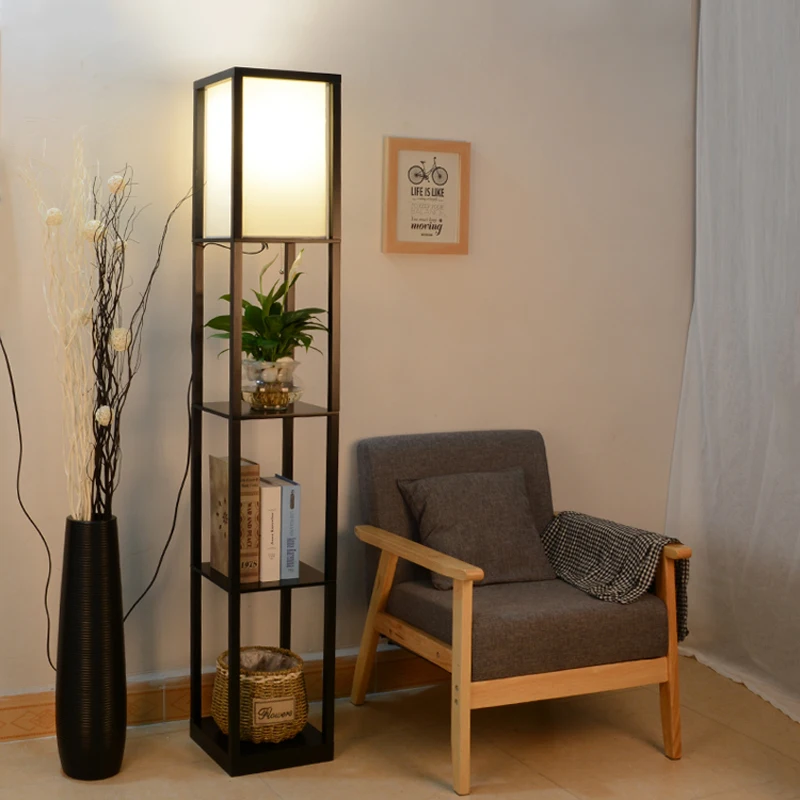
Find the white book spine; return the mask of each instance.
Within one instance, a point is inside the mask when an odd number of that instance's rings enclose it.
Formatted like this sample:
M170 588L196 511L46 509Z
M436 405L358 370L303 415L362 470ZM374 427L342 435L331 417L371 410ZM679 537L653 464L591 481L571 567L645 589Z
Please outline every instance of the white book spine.
M261 482L261 526L260 549L260 573L259 578L261 582L267 582L278 581L281 577L281 518L282 486L262 477Z
M292 480L282 478L281 549L281 558L280 579L299 579L299 542L300 520L300 485Z

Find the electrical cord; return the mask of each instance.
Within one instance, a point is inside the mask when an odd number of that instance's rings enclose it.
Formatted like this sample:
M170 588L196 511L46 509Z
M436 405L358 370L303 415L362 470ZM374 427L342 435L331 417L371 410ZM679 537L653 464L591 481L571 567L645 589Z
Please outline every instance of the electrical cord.
M40 538L47 554L48 568L44 594L44 606L47 626L46 641L46 654L51 669L56 670L51 654L51 616L49 608L49 591L52 578L52 554L45 536L28 511L21 494L21 477L24 451L22 426L12 366L2 336L0 336L0 348L3 354L10 385L18 436L19 452L16 473L16 493L17 501L25 516ZM169 547L174 537L181 498L187 481L191 462L192 436L191 401L192 378L190 378L187 390L188 442L186 464L176 500L170 532L162 550L153 576L147 586L122 618L124 623L154 585L159 574Z
M259 249L254 251L243 251L243 255L258 255L266 251L269 247L269 243L262 243ZM203 244L204 247L211 246L216 246L220 247L224 249L231 250L231 245L226 244L219 242L207 242Z
M125 622L137 606L145 597L156 581L168 549L174 536L179 508L182 495L189 473L191 461L192 442L191 389L193 380L190 376L187 392L188 434L188 443L186 464L176 500L170 532L161 553L154 575L147 586L123 617L123 622Z
M47 555L48 567L44 593L44 605L47 624L46 645L47 660L51 668L56 671L51 655L50 641L51 637L51 620L48 597L52 574L52 554L47 541L41 530L32 518L25 505L21 493L21 475L23 459L23 434L14 378L10 360L1 335L0 338L0 346L2 350L9 379L18 435L19 451L16 474L16 494L18 503L27 519L36 531L44 546Z

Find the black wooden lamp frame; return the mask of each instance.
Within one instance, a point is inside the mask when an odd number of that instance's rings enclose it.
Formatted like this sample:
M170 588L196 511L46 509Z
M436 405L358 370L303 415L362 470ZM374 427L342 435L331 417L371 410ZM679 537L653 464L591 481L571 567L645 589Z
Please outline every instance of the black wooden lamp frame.
M335 653L339 430L341 171L341 79L339 75L235 67L194 83L193 272L192 351L191 552L191 738L232 776L328 761L333 758L334 730ZM326 477L324 572L301 562L299 579L240 585L240 531L236 514L229 515L229 580L202 562L203 432L204 412L220 416L228 420L229 493L228 509L240 507L241 422L258 419L282 420L282 474L293 476L295 419L306 417L326 417ZM323 407L298 402L282 413L253 412L241 398L241 318L243 245L249 243L284 245L284 276L294 260L298 243L325 243L328 251L328 321L327 406ZM329 85L330 155L328 238L291 238L243 236L242 191L243 151L243 79L247 77L323 82ZM241 595L246 592L280 591L280 647L291 648L292 591L308 586L324 586L324 615L321 731L309 723L297 737L279 744L255 744L240 740L240 697ZM232 114L231 235L227 237L204 237L205 131L205 88L228 78L232 83ZM231 342L229 360L229 396L227 402L205 402L203 386L204 308L204 252L210 243L230 248ZM206 578L228 593L229 735L223 735L210 716L202 716L202 581ZM294 308L294 290L287 299L287 308Z

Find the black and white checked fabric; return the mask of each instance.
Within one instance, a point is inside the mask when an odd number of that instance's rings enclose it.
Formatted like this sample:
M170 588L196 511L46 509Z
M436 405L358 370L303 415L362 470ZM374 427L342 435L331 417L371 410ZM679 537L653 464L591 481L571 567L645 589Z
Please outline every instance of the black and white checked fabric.
M558 577L592 596L602 600L626 604L633 602L649 590L653 583L664 545L678 541L662 535L574 512L566 511L556 515L541 536L546 553ZM689 560L677 560L675 564L678 637L680 642L687 636Z

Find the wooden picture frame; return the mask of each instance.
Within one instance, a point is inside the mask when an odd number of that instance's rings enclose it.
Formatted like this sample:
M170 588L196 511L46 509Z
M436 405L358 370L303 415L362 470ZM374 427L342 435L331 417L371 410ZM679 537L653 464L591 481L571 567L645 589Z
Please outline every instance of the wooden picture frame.
M384 141L384 206L382 251L386 253L468 255L469 237L470 160L471 148L470 142L392 137L386 137Z

